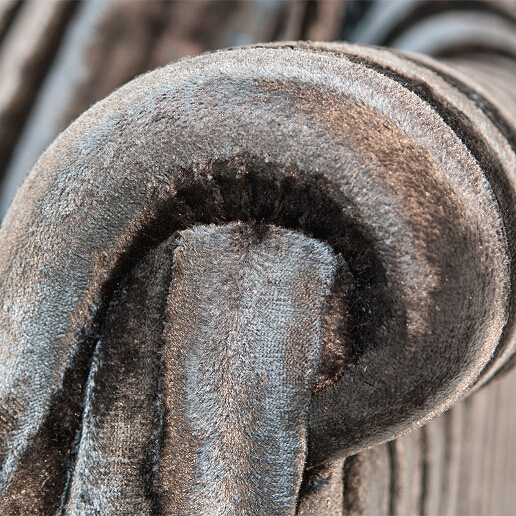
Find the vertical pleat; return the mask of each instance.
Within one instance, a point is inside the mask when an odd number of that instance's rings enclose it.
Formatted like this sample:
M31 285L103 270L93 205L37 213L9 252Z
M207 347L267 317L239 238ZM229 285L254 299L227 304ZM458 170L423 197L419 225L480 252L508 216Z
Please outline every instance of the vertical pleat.
M160 505L154 489L155 478L157 474L159 450L161 436L162 402L160 390L161 356L165 306L170 278L174 240L169 240L150 253L120 285L113 297L104 328L96 348L86 390L86 400L79 443L69 491L65 496L66 515L158 515Z
M0 177L2 176L13 148L19 135L25 120L58 47L61 37L77 3L67 0L50 0L44 1L31 1L24 4L13 23L0 48Z

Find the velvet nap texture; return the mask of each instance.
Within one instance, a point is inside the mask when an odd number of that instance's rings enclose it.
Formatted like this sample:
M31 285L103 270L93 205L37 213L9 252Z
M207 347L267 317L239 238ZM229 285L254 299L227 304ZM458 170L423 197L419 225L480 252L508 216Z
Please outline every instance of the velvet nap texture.
M335 461L413 429L445 410L468 391L489 381L514 356L514 169L515 157L514 104L497 102L501 94L466 78L461 72L427 58L350 45L292 43L233 49L185 60L136 79L90 109L65 131L40 159L19 192L0 230L1 330L0 364L1 510L3 514L171 514L262 515L320 514L322 501L331 499L331 471Z

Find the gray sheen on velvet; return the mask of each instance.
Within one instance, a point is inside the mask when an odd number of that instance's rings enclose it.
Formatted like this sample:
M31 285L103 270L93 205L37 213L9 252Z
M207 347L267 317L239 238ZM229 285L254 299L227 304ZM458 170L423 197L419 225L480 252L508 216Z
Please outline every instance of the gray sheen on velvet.
M110 511L126 514L154 514L155 509L144 494L146 487L139 474L151 456L160 461L158 477L164 503L170 513L209 514L215 506L218 514L247 514L258 506L269 515L291 513L295 508L305 460L310 398L317 376L323 338L323 316L337 267L337 259L329 245L288 230L235 223L224 226L198 226L171 238L135 269L129 284L121 284L109 311L109 331L99 339L88 382L85 416L67 514ZM160 341L159 313L166 314L165 338ZM159 450L156 445L158 421L163 425L164 437ZM120 341L122 329L134 336L128 341ZM158 378L160 352L163 357L161 382ZM171 286L162 285L162 278L168 278Z
M0 458L0 514L292 515L341 510L343 458L416 429L495 376L514 355L516 242L514 105L497 103L496 95L454 69L432 59L347 44L288 43L232 49L184 60L135 79L92 107L60 135L35 166L17 194L0 230Z

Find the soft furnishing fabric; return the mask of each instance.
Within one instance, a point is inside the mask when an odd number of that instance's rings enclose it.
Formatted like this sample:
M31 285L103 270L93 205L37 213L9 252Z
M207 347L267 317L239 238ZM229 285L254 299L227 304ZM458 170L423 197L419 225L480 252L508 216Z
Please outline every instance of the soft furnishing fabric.
M438 513L429 507L452 507L453 488L443 488L438 506L431 499L434 427L424 427L401 440L390 440L416 428L510 368L514 359L514 238L515 102L511 79L515 75L509 21L495 18L503 53L468 44L453 52L454 37L418 50L442 55L439 61L417 55L343 44L284 43L233 49L186 60L137 79L92 108L60 136L35 167L11 207L0 233L2 314L0 443L2 456L1 514L373 514ZM357 27L383 17L384 35L371 31L381 44L412 45L409 25L390 28L377 4L362 12ZM408 470L407 460L421 463L421 494L415 511L407 510ZM491 10L473 19L480 33L484 19L494 21ZM63 20L70 14L63 5L47 8ZM446 413L446 435L450 438L456 416ZM440 23L447 20L449 8L435 14Z
M328 497L330 482L321 480L339 459L392 438L436 416L474 386L487 382L514 354L511 280L514 260L511 113L485 92L453 69L427 59L353 45L296 43L257 46L209 54L163 68L129 83L80 117L42 156L17 195L1 229L2 320L2 512L8 514L294 514Z

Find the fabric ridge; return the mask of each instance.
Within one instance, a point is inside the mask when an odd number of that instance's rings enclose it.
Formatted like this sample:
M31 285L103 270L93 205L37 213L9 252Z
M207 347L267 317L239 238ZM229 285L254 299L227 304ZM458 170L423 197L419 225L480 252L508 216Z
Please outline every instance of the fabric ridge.
M342 516L376 514L439 514L508 512L513 494L477 496L485 462L494 457L488 481L503 486L513 437L486 443L490 424L494 436L513 419L507 392L496 382L516 364L516 97L512 88L516 71L516 11L504 2L320 2L226 2L177 2L76 4L67 0L37 7L32 0L0 6L0 70L14 78L9 92L0 73L0 133L16 114L10 135L0 145L0 191L11 189L21 168L51 131L92 105L56 137L23 181L0 226L0 515L111 516ZM66 103L48 117L50 97L44 91L34 100L47 74L49 83L65 80ZM24 43L18 33L38 12L42 26ZM340 36L359 43L309 41Z

